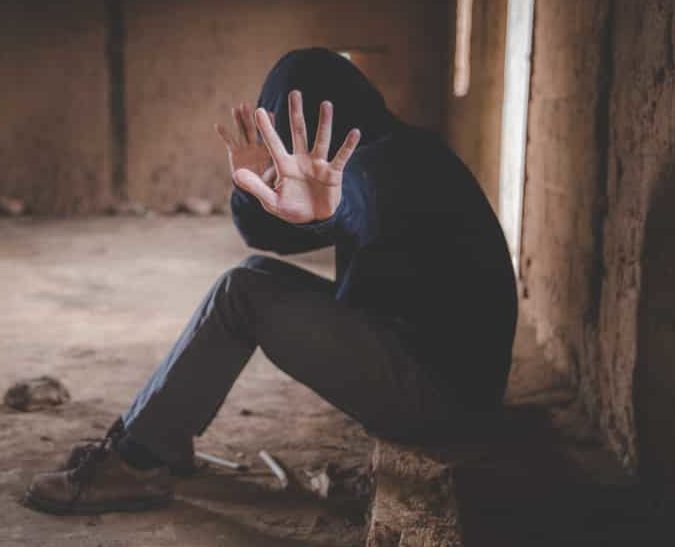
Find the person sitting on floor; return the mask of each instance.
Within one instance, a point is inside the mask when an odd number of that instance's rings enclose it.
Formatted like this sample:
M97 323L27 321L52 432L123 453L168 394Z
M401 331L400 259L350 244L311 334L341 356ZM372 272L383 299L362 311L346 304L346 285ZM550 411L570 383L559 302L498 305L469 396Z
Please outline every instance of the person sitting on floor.
M273 257L253 256L226 272L212 287L167 356L102 442L76 447L61 470L35 476L24 497L31 507L55 513L93 513L154 508L172 500L171 473L189 472L193 461L193 439L207 428L257 346L279 368L361 423L370 434L404 443L431 444L449 440L477 416L489 416L500 410L510 364L517 310L514 273L503 232L479 185L460 159L432 132L405 124L387 109L383 97L352 63L330 50L315 48L290 52L279 60L266 78L255 112L245 103L233 110L238 136L217 127L226 144L233 175L231 207L236 225L248 246L281 254L297 253L335 246L336 281L328 280Z

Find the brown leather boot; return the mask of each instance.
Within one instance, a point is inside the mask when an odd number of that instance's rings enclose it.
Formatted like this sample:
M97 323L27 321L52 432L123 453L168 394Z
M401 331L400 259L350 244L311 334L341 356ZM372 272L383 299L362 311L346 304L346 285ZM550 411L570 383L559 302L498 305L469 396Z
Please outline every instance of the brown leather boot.
M99 445L102 442L110 442L112 446L115 446L119 440L125 433L123 420L120 416L110 427L103 438L87 438L77 442L73 445L63 464L57 470L64 471L78 467L83 459L93 446Z
M64 462L57 470L64 471L77 467L84 456L91 448L90 447L101 442L100 438L98 439L85 439L74 444L71 449ZM169 471L172 476L181 477L189 477L197 473L198 467L193 457L182 462L169 464ZM108 430L104 439L110 439L113 447L125 434L124 424L120 416L112 425Z
M173 494L168 468L164 467L143 471L131 467L122 460L114 447L113 439L108 436L98 444L89 444L79 448L74 467L36 475L26 492L24 499L28 506L43 511L58 514L95 514L113 511L138 511L166 506L171 501Z

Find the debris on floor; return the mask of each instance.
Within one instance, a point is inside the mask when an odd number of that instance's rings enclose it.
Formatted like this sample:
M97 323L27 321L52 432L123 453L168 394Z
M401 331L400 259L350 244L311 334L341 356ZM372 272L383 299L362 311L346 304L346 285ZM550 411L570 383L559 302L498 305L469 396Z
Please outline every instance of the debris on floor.
M0 196L0 215L4 214L10 216L19 216L23 215L26 211L25 203L21 200L13 198L6 196Z
M278 479L282 489L288 488L289 484L289 480L287 474L279 462L274 458L265 450L261 450L259 453L259 456L263 461L270 469Z
M370 497L372 487L370 474L367 469L362 466L341 466L334 462L328 462L318 470L304 471L309 479L309 489L323 499L335 498L356 499L366 499Z
M109 206L106 210L107 213L114 216L143 216L148 214L148 208L142 203L134 201L119 201Z
M177 206L177 212L183 212L197 216L210 216L214 211L214 207L211 201L203 198L195 197L189 197Z
M310 487L311 491L318 495L320 498L327 499L330 493L332 483L331 478L326 469L314 474L309 473L310 475Z
M248 466L244 464L237 462L225 459L202 452L195 452L195 459L204 462L228 469L231 469L237 471L248 471Z
M11 386L7 391L4 397L4 403L9 407L21 411L30 412L53 406L57 406L70 401L70 395L68 391L65 387L59 380L49 376L40 376L42 377L33 378L20 381Z

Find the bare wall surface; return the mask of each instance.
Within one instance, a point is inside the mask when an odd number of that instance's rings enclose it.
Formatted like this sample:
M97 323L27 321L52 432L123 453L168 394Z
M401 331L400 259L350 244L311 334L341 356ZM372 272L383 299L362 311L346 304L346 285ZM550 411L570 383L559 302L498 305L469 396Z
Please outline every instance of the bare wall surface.
M504 87L504 69L507 11L507 0L474 0L471 41L471 79L469 93L464 97L453 97L452 85L448 85L447 135L449 143L470 168L481 184L494 209L498 207L502 107ZM452 28L450 35L454 41L455 9L456 2L452 1L449 20ZM454 43L450 43L450 48L454 55Z
M229 121L229 108L239 100L255 101L264 77L279 56L291 49L316 45L334 48L373 48L383 53L371 55L370 75L383 92L390 107L408 121L440 129L447 37L447 5L429 0L422 2L373 0L368 2L325 0L285 0L281 2L200 0L192 2L144 0L125 3L127 38L128 183L130 196L159 209L170 209L183 198L194 194L222 203L230 185L225 151L212 130L213 122Z
M675 227L672 222L674 137L673 80L673 3L669 0L593 2L560 0L536 3L533 65L529 123L523 242L521 259L524 293L523 312L536 327L538 341L546 347L549 355L579 388L579 407L626 468L634 471L642 454L642 472L660 483L665 477L675 486L675 435L671 422L675 389L672 342L675 318L671 275L675 260L671 249Z
M600 315L600 358L597 368L596 385L586 393L591 407L598 407L601 426L615 452L631 466L635 465L640 450L644 459L642 470L659 484L666 478L675 497L675 428L672 421L675 408L675 295L672 275L675 268L673 210L675 203L673 168L675 160L675 69L673 59L673 0L616 0L614 9L613 52L614 70L609 117L610 121L609 162L607 193L608 212L605 228L603 260L605 264ZM638 415L640 442L636 447L634 413Z
M521 267L523 286L523 316L536 325L537 341L545 347L548 355L557 365L559 374L575 382L583 359L593 359L594 309L593 278L596 274L598 235L594 222L605 169L605 154L602 143L606 138L606 129L601 122L606 108L607 84L603 63L606 55L607 1L588 2L584 0L551 0L535 4L530 105L529 110Z
M53 3L36 0L5 0L0 5L0 72L2 79L2 99L0 103L0 194L22 199L37 213L78 213L102 207L108 196L109 178L108 153L109 144L108 137L107 72L104 55L105 34L102 2L75 0Z

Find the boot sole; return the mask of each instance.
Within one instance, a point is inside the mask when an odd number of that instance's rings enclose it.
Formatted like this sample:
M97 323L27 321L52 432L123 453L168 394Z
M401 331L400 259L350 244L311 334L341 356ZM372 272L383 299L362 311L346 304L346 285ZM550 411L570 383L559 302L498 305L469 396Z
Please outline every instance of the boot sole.
M47 513L58 515L93 515L111 512L139 512L163 508L169 505L173 499L172 493L162 497L147 499L140 499L122 500L94 503L65 503L42 498L29 491L24 496L23 501L26 506Z

